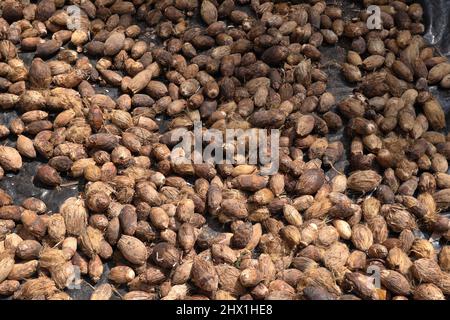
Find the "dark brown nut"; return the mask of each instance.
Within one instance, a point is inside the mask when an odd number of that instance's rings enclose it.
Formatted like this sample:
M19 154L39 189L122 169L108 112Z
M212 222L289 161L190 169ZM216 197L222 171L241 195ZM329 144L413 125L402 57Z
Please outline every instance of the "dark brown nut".
M87 222L87 215L88 217L87 211L84 205L84 201L73 197L67 199L61 206L59 211L63 217L65 222L66 227L68 235L80 235L84 230L86 226Z
M364 60L363 59L362 67L366 70L373 71L378 68L379 68L384 64L385 60L386 59L382 56L378 55L374 55L370 56Z
M15 206L14 198L0 189L0 295L13 295L18 299L69 299L63 291L76 266L95 283L101 279L105 260L114 260L109 281L129 287L123 299L332 299L445 299L450 287L447 245L438 253L428 240L416 238L418 228L450 240L450 219L437 213L450 207L450 180L447 174L450 151L450 138L439 131L445 128L445 110L429 91L428 85L450 86L449 62L423 41L422 5L395 1L364 1L364 6L380 5L383 30L369 30L367 24L370 14L364 11L350 21L343 20L343 9L315 0L300 6L269 1L197 0L154 1L151 8L141 0L125 1L103 0L78 2L82 11L80 28L69 28L69 11L62 0L47 0L25 6L22 1L8 0L1 7L0 32L0 103L2 110L16 109L22 114L0 129L0 137L18 136L14 148L0 145L0 180L7 171L20 171L23 157L32 159L42 156L49 161L37 168L35 183L58 187L66 173L87 181L83 195L65 200L58 213L50 213L42 201L30 198ZM171 160L171 150L193 130L193 123L201 120L208 128L280 129L279 153L280 172L271 176L263 176L255 164L180 164ZM351 38L351 48L342 64L343 77L359 87L339 102L327 89L330 78L320 64L323 44L336 44L341 35ZM133 17L146 22L165 43L156 46L140 39L147 36ZM383 289L377 289L364 273L369 266L380 266ZM348 120L345 134L351 138L350 146L327 136L343 127L342 115ZM117 98L96 92L93 82L122 89ZM110 299L112 285L102 284L93 292L92 299ZM213 231L205 210L223 224L230 223L230 232ZM16 48L20 44L22 51L37 51L28 67ZM99 57L95 65L77 54L85 48L88 55ZM205 26L193 26L189 18L198 14ZM348 148L350 172L344 176L344 156ZM354 192L366 194L363 199L352 198ZM76 46L75 50L61 48L67 43ZM189 283L198 289L196 293L188 291ZM257 247L261 252L256 257L251 254ZM56 60L42 61L57 54ZM165 126L163 117L171 117Z
M227 199L222 202L221 209L223 213L231 217L234 217L240 219L246 218L248 215L246 204L241 202L238 200L231 199Z
M137 228L137 217L136 210L133 206L126 204L122 209L120 213L119 218L120 223L123 234L128 235L134 235L135 232Z
M132 281L135 277L135 273L133 269L127 266L119 266L112 268L109 274L108 278L114 282L118 284L126 284Z
M349 118L356 117L363 117L365 111L365 107L363 103L359 100L354 98L348 98L340 102L338 106L341 113L345 116Z
M7 296L13 295L18 290L20 286L20 282L16 280L4 280L0 285L0 295Z
M16 149L10 147L4 146L0 146L0 164L3 169L11 171L15 171L19 170L22 166L22 159L20 155Z
M437 130L443 128L445 125L445 116L441 105L436 99L432 99L426 102L425 101L424 107L423 105L425 115L433 129Z
M257 191L267 186L268 180L266 177L255 175L241 175L233 179L233 185L238 188L243 190L252 191Z
M124 42L125 38L125 34L121 32L112 32L108 38L106 39L104 47L104 55L109 56L113 56L118 53L123 47Z
M446 62L435 65L431 70L430 69L428 76L428 80L431 85L436 84L441 81L444 77L450 73L450 63Z
M442 292L436 285L429 283L425 283L427 284L422 284L415 288L414 293L414 299L417 300L445 300L444 294Z
M413 73L409 67L401 61L400 60L396 60L392 65L392 70L396 73L398 77L406 81L411 82L413 81Z
M322 170L318 169L310 169L305 171L300 177L296 185L296 189L299 194L308 194L312 195L316 193L319 189L325 182L325 176Z
M37 179L37 180L45 185L53 187L56 186L60 185L62 183L62 179L58 172L52 167L48 165L43 165L38 168L35 178Z
M261 58L267 64L275 66L281 64L286 58L288 54L288 49L284 47L280 46L274 46L264 51L264 52Z

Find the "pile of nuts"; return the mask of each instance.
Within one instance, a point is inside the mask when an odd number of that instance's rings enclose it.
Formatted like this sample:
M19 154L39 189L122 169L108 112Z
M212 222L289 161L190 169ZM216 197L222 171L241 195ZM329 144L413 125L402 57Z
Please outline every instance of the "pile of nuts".
M421 4L397 0L360 0L361 10L356 18L344 18L342 8L317 0L307 0L294 3L258 0L43 0L32 3L16 0L3 0L0 5L0 110L18 112L10 124L0 124L0 139L12 139L15 147L0 145L0 175L21 170L24 161L41 160L34 182L59 189L66 179L87 182L81 195L64 200L57 212L49 212L44 202L34 197L17 204L6 190L0 190L0 296L22 299L71 299L66 290L77 269L94 288L91 299L109 299L116 295L127 300L150 299L328 299L430 299L443 300L450 294L450 219L440 213L450 207L450 176L447 172L450 155L450 137L443 133L446 125L443 108L429 90L429 85L450 89L450 63L424 41ZM177 164L169 157L181 134L191 134L196 120L213 129L279 128L280 172L269 176L260 175L260 166L247 164ZM327 89L328 76L321 62L321 46L336 46L341 39L350 43L341 75L356 87L353 94L339 101ZM381 10L381 30L368 29L366 7L377 4ZM334 167L347 156L349 164L344 173ZM101 87L119 89L119 98L110 97ZM20 57L25 52L35 53L29 66ZM380 286L368 270L379 270ZM332 134L344 130L344 141ZM97 284L105 272L109 281ZM167 122L167 131L162 130L162 119ZM112 269L104 271L106 261Z

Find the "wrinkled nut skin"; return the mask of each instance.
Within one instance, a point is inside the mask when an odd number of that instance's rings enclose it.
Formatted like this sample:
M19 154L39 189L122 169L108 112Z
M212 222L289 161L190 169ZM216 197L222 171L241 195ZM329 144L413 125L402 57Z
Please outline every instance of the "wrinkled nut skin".
M19 170L22 166L22 158L17 150L13 148L5 146L0 146L0 165L4 170L11 171L15 171Z
M48 165L43 165L38 168L35 179L36 178L38 181L43 183L44 185L51 186L56 186L61 184L62 183L62 179L57 171L52 167Z

